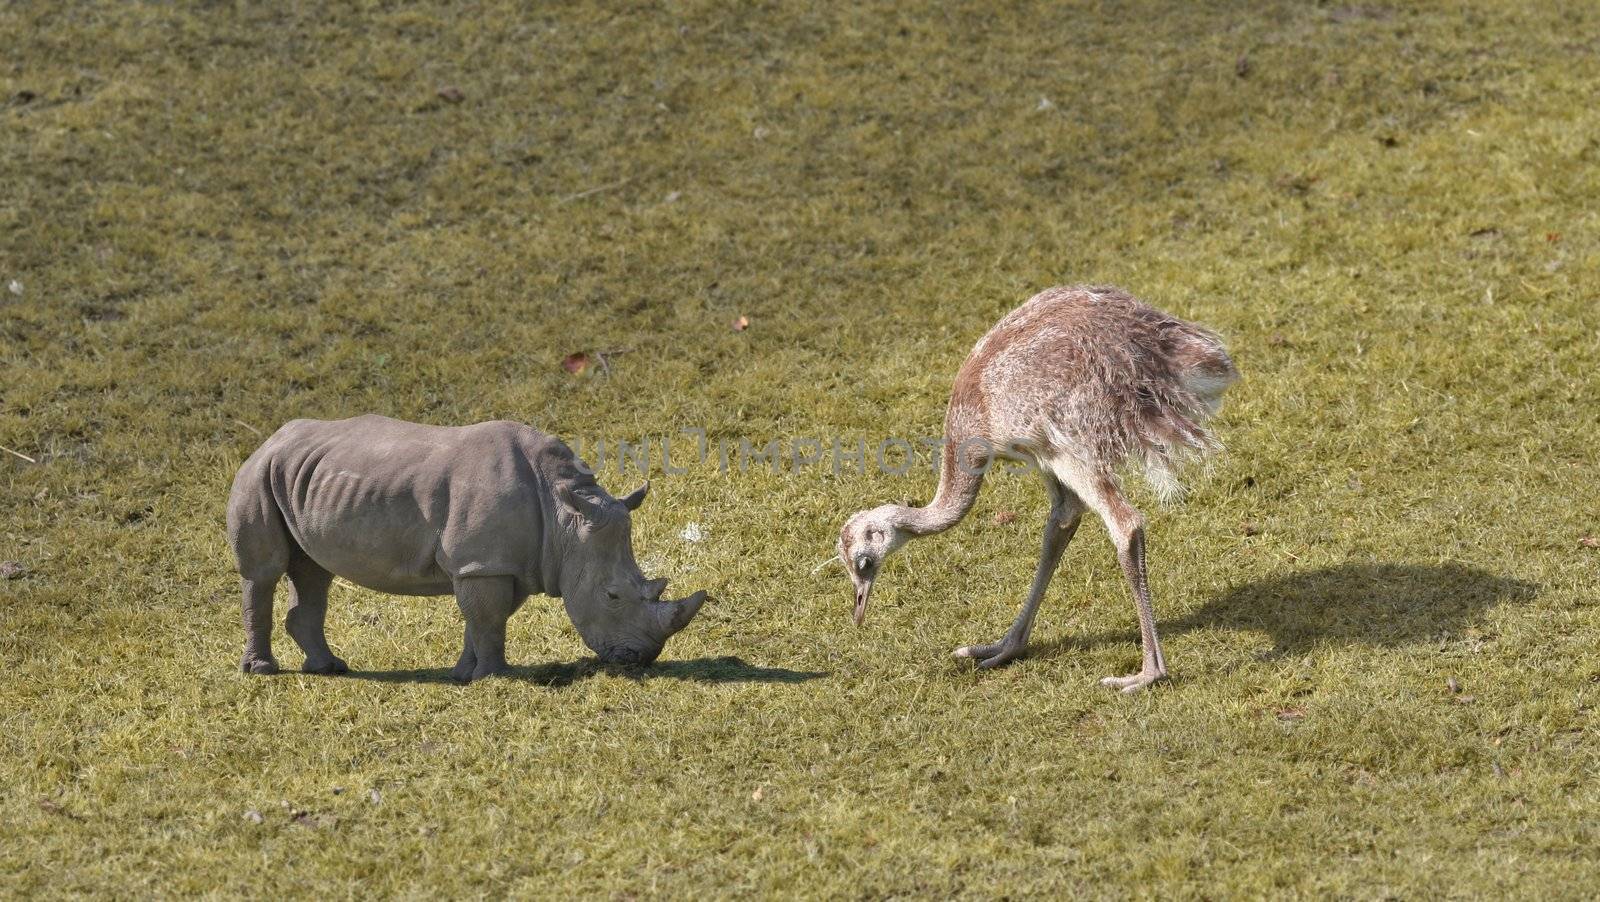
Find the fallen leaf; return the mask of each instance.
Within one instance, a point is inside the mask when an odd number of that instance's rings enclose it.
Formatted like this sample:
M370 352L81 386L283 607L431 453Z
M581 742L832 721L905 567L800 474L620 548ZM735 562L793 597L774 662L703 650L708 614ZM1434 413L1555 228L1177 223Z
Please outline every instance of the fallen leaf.
M1592 535L1588 535L1579 539L1579 546L1586 548L1600 548L1600 539ZM0 567L0 574L3 574L3 567Z
M27 569L19 562L15 561L0 561L0 579L13 580L22 578L27 573Z
M566 371L572 374L582 374L590 365L591 361L589 355L583 352L575 352L564 357L561 364Z
M764 788L759 786L753 792L751 797L753 801L761 802L764 797Z
M1016 519L1016 513L1011 511L998 511L993 518L993 525L998 526L1006 525L1012 522Z
M1259 534L1261 531L1259 524L1247 521L1240 524L1239 529L1240 534L1247 537Z
M1561 239L1561 233L1557 232L1548 232L1545 237L1547 242L1552 243L1558 243Z
M1307 715L1303 708L1291 708L1278 709L1275 714L1278 720L1286 722L1292 722L1301 720Z
M745 331L749 326L749 321L746 316L741 315L732 321L731 327L734 331L739 332Z
M453 86L447 86L440 88L437 92L437 97L450 103L460 103L465 99L465 95L463 91L457 87Z
M13 295L20 296L23 294L24 288L23 284L18 280L13 279L9 281L7 288Z

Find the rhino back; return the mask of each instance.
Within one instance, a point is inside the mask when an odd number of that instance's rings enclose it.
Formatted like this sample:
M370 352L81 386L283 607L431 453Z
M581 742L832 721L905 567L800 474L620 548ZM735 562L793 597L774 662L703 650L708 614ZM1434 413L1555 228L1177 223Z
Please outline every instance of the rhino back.
M534 459L553 440L519 423L493 422L464 427L427 426L371 415L338 421L297 420L282 427L259 452L275 502L296 544L319 565L357 584L397 594L442 594L450 592L455 576L515 576L526 592L544 592L547 551L553 519L548 489Z

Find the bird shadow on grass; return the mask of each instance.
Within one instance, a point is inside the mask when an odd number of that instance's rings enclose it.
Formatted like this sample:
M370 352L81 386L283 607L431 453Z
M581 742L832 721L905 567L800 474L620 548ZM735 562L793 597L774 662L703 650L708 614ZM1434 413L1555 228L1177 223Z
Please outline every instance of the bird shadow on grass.
M492 678L537 684L549 688L564 688L598 674L618 676L638 682L663 678L702 683L801 683L828 676L828 672L795 670L752 665L735 656L661 662L645 667L626 665L603 664L593 657L570 662L514 667ZM340 677L390 683L437 683L457 685L448 667L381 671L353 671Z
M1282 574L1232 587L1182 618L1157 623L1162 635L1217 628L1268 633L1273 641L1271 656L1299 654L1326 643L1396 646L1456 636L1488 610L1504 603L1525 603L1538 595L1538 585L1457 564L1427 565L1372 563L1352 563ZM1137 632L1070 637L1041 645L1040 654L1067 649L1085 649L1113 642L1138 643Z

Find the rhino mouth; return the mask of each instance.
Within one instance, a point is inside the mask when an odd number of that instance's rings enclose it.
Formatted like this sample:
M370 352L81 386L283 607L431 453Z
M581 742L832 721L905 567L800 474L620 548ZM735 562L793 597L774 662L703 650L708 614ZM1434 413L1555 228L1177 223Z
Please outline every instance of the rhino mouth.
M652 651L643 651L638 649L614 647L603 650L597 654L598 659L605 664L636 666L648 666L656 660L660 653L660 649Z

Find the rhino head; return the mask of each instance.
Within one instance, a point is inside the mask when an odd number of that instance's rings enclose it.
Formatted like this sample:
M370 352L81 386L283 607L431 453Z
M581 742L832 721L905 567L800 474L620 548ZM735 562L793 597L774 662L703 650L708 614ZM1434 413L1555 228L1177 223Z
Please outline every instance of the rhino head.
M631 512L641 505L649 489L648 483L621 500L610 497L597 485L557 487L558 497L575 514L568 520L561 579L563 604L580 637L602 662L649 665L658 657L668 638L686 626L698 612L706 597L704 590L679 600L661 600L668 580L645 578L634 559L631 541Z

